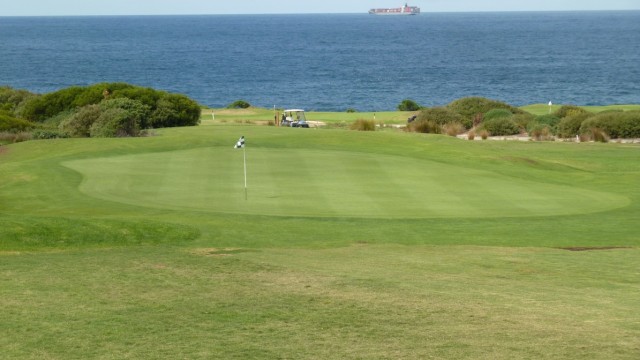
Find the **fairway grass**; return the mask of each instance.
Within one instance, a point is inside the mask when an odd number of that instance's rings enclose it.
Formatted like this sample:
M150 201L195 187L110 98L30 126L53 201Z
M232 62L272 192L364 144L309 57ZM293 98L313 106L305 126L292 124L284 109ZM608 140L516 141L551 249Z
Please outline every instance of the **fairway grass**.
M372 132L281 128L235 124L157 130L155 136L145 138L41 140L2 146L0 166L0 358L31 359L284 358L289 359L637 359L640 355L640 248L640 147L630 144L518 142L470 142L448 137L389 131ZM243 152L232 147L243 134L247 138L248 198L244 199Z

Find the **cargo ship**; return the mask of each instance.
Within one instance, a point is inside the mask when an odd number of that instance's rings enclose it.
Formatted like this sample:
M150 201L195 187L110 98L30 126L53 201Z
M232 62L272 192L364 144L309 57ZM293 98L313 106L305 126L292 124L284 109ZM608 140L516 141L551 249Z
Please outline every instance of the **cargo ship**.
M420 8L416 6L409 6L405 2L405 5L401 7L397 8L381 8L373 9L369 10L369 14L376 15L415 15L420 14Z

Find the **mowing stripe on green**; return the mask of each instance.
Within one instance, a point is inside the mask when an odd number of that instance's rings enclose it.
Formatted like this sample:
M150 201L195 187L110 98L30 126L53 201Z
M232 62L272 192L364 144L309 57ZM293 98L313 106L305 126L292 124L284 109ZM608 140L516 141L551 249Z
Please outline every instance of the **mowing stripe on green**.
M67 161L64 165L83 174L84 180L80 186L81 192L97 198L123 203L162 209L183 209L227 213L284 216L325 217L401 218L485 217L549 216L590 213L610 210L628 205L630 200L620 195L509 177L495 173L435 162L388 155L379 155L355 152L301 149L286 150L265 148L247 149L249 196L245 201L244 192L242 153L227 147L211 147L186 150Z

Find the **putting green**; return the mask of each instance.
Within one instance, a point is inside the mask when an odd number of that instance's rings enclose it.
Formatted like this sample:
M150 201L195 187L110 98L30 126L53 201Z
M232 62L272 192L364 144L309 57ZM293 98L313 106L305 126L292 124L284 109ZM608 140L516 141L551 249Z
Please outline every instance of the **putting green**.
M627 198L613 194L507 177L495 173L409 158L350 152L309 150L284 150L253 148L247 151L248 183L248 199L244 200L243 151L226 148L215 147L188 150L70 161L63 164L81 173L84 179L79 187L82 192L96 198L139 206L163 209L179 209L244 214L287 216L397 218L541 216L578 214L604 211L624 206L629 203Z

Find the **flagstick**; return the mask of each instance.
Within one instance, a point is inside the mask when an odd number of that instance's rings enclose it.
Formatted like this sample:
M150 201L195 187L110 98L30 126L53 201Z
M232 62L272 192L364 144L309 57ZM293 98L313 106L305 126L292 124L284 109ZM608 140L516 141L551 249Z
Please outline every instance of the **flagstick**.
M244 169L244 180L245 184L244 186L245 192L245 200L248 200L247 189L247 174L246 155L246 147L247 146L243 147Z

